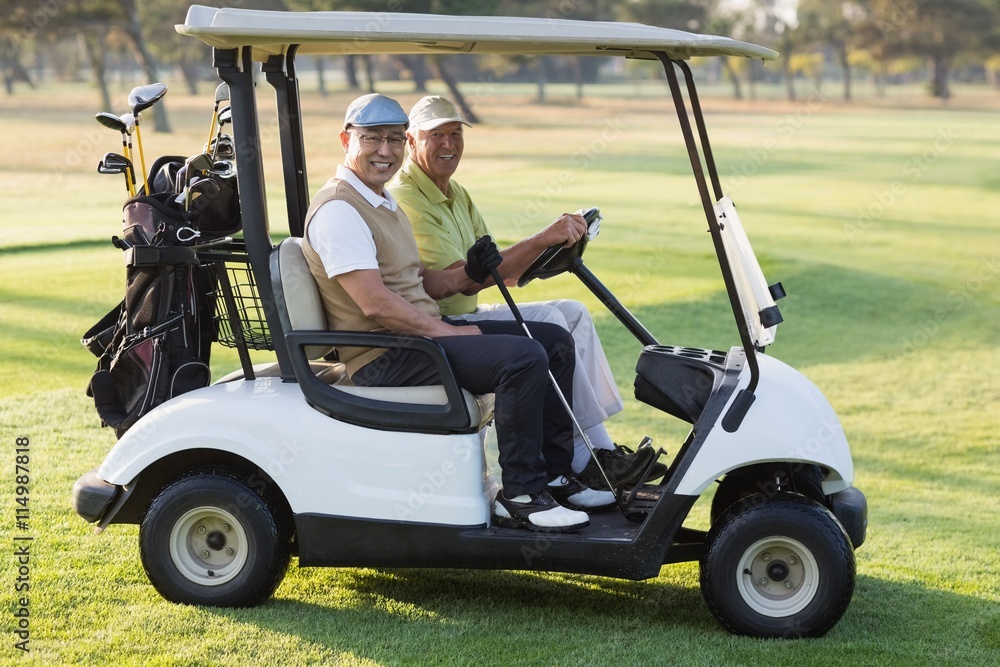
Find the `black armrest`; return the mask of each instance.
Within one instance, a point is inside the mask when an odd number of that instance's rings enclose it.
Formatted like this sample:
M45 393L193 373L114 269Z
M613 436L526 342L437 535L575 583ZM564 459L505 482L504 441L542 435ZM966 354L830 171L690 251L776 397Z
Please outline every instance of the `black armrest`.
M376 333L301 330L286 333L285 338L295 376L308 403L325 414L352 424L384 430L444 433L470 432L478 429L478 424L470 425L470 415L460 388L442 348L430 338ZM347 393L318 379L312 371L304 349L314 345L414 349L427 354L432 360L441 379L448 401L443 405L412 404L366 398Z

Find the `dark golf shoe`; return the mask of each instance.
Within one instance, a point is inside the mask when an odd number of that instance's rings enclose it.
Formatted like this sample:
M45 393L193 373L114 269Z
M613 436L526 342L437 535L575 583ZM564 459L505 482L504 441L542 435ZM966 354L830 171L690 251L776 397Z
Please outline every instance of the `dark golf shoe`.
M648 465L656 455L656 450L647 445L640 446L635 452L621 445L615 445L615 449L599 449L595 451L598 461L606 474L613 488L619 488L637 482ZM595 489L606 489L607 486L595 461L592 457L584 469L577 475L584 484ZM661 477L667 472L667 466L656 461L645 481L650 481Z

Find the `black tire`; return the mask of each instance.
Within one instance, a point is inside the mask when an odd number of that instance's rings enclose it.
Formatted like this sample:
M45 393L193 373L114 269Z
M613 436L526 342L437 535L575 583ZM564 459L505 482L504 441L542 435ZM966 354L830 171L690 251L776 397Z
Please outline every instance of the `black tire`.
M800 494L824 504L824 495L822 489L823 472L818 465L797 463L766 463L746 467L727 474L720 482L712 501L710 517L713 526L724 512L735 504L760 492L772 496L778 493L775 478L781 480L783 490Z
M140 547L142 563L151 583L164 598L173 602L211 606L234 607L254 606L269 598L282 580L290 561L290 539L275 510L259 493L235 477L213 472L194 472L165 487L152 502L140 528Z
M786 638L822 636L835 626L845 612L852 598L855 584L855 559L852 545L841 525L829 510L813 501L798 495L781 495L772 499L759 494L730 508L710 530L702 557L700 577L703 596L711 612L723 627L736 634L758 637Z

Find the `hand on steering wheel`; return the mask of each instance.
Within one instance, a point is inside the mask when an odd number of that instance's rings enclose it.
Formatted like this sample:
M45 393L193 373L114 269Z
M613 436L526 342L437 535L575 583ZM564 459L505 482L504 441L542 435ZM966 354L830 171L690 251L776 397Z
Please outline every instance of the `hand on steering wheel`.
M600 212L597 206L586 210L581 209L577 213L583 216L588 226L587 232L582 236L575 243L568 247L561 244L551 246L542 252L530 266L520 276L517 283L518 287L522 287L535 278L545 279L553 277L573 268L581 261L582 255L589 241L598 234L601 220Z

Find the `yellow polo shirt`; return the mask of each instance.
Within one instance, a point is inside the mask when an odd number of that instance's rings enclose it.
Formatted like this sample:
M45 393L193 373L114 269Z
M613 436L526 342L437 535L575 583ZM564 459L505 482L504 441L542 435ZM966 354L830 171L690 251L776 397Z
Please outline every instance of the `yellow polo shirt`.
M482 216L463 187L451 179L449 196L445 196L416 163L408 158L388 187L392 195L410 220L417 243L422 263L429 269L444 269L458 261L464 261L468 250L480 237L489 233ZM457 294L438 301L442 315L460 315L475 312L479 297Z

